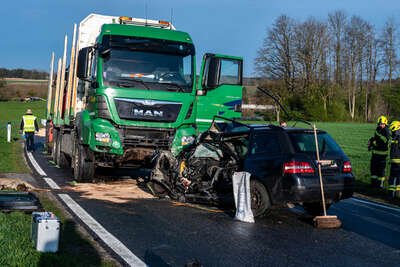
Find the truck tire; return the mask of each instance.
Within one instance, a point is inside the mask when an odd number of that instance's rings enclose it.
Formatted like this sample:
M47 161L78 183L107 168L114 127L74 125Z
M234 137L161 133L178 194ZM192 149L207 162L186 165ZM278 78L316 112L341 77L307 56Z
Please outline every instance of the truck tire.
M316 216L323 215L323 209L322 202L305 202L307 203L303 203L303 207L305 211L309 214L313 216ZM330 203L326 203L326 210L328 210L331 204Z
M52 159L55 164L58 165L58 158L59 158L57 154L59 150L58 151L57 143L58 137L59 133L58 135L58 130L54 129L53 143L52 152Z
M268 192L265 187L262 183L256 180L251 180L250 182L251 202L251 206L254 218L255 217L260 217L264 215L270 210L271 204L270 198Z
M57 154L58 158L57 161L57 165L61 168L69 168L70 166L70 164L64 152L61 151L62 141L63 136L62 135L58 135L57 142Z
M74 175L74 179L79 182L92 182L95 173L95 169L93 152L92 152L85 146L81 144L79 144L76 140L75 145L75 151L73 161Z

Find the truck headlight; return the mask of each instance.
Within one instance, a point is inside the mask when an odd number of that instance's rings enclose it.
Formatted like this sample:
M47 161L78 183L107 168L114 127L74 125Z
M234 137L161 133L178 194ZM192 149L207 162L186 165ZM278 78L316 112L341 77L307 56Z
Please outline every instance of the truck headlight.
M111 141L112 141L109 133L104 133L99 132L95 133L95 140L99 142L106 143L111 143Z
M183 136L181 139L181 145L184 146L190 144L191 144L195 141L195 137L193 136Z

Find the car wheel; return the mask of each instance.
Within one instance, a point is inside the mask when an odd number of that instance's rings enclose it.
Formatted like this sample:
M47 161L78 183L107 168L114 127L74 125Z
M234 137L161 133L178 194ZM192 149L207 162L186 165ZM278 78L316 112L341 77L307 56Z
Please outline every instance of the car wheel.
M308 203L303 203L303 207L305 211L309 214L313 216L316 216L323 215L323 209L322 202L312 202ZM331 204L330 203L327 203L325 204L326 210L328 210Z
M151 191L154 196L161 198L165 198L168 194L168 193L165 187L162 185L156 182L152 181L148 182L147 181L146 185L150 191Z
M254 218L255 217L259 217L265 215L269 210L271 206L271 203L269 195L264 185L260 182L256 180L252 180L250 181L251 201L251 206Z
M74 160L73 164L74 170L74 179L80 182L90 182L93 180L95 172L94 159L93 154L89 149L82 145L76 142L75 147Z

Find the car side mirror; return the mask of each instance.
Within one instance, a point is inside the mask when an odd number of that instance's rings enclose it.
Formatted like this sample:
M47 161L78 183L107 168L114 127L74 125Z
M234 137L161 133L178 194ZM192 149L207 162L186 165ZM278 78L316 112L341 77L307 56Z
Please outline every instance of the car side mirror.
M93 48L94 47L85 47L80 50L78 55L78 59L77 74L78 78L82 79L83 80L87 80L88 78L89 66L89 62L90 54Z

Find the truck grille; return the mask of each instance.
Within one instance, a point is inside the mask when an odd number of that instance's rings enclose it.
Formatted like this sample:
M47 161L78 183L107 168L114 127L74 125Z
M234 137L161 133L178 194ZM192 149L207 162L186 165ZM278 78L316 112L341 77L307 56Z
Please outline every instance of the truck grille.
M165 150L170 148L175 134L175 130L169 129L148 129L128 127L123 128L119 129L120 136L124 147L146 147L156 149Z
M115 98L115 104L120 118L130 120L150 121L163 122L175 122L179 114L182 104L177 102L137 99L119 98Z

